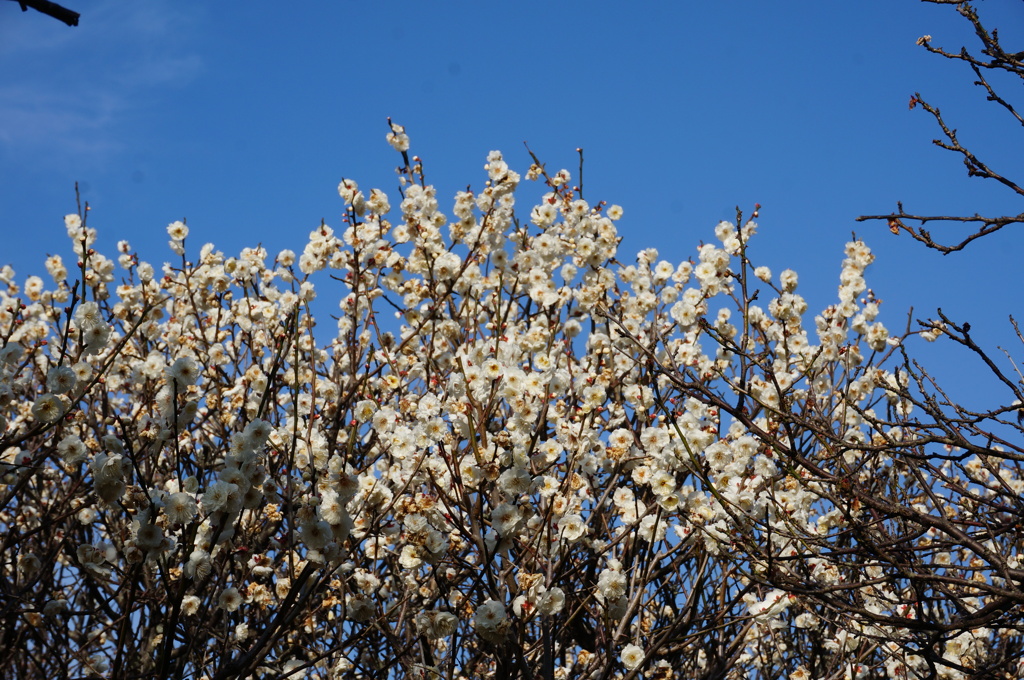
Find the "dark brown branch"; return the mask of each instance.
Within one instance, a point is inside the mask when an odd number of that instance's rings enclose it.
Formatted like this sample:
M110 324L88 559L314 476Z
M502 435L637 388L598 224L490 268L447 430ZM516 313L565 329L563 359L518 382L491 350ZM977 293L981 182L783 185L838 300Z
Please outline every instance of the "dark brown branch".
M998 95L989 83L977 66L972 64L972 68L979 79L975 84L984 87L988 93L987 100L996 102L1002 106L1022 125L1024 125L1024 118L1017 112L1013 106Z
M985 61L977 58L971 54L963 46L958 52L951 52L939 47L933 47L930 43L930 36L924 36L918 42L928 51L946 58L964 61L978 68L1005 70L1020 75L1024 75L1024 52L1008 53L1001 46L998 39L998 34L996 30L988 31L982 24L974 8L961 0L923 0L935 4L955 4L959 13L971 22L975 32L983 46L981 53L991 57L991 61Z
M892 213L876 215L864 215L857 217L855 221L885 220L893 234L898 234L903 230L916 240L933 249L946 254L961 250L974 240L995 232L1010 224L1024 223L1024 213L1014 216L987 217L976 214L972 216L931 216L913 215L905 212L901 202L897 202L898 210ZM917 222L922 225L931 221L958 222L964 224L981 223L979 228L956 244L946 245L936 242L929 231L919 227L908 226L905 221Z
M963 47L958 52L931 45L932 36L922 36L917 42L929 52L950 59L963 61L970 65L977 78L973 83L985 89L987 100L997 103L1020 124L1024 126L1024 118L1009 101L1000 96L982 73L983 69L1004 71L1024 79L1024 51L1007 52L1000 44L997 30L989 30L985 28L972 5L962 0L923 0L934 4L955 5L957 11L970 22L981 45L980 53L987 58L979 58ZM894 235L904 230L913 238L928 247L946 254L961 250L972 241L997 231L1006 225L1024 221L1024 213L1014 217L988 218L976 214L972 217L942 216L927 217L907 215L900 205L898 212L882 215L859 216L856 221L875 220L886 220ZM935 145L960 155L967 170L968 176L993 180L1005 186L1019 196L1024 196L1024 189L1015 182L992 169L959 141L956 130L947 125L938 109L924 101L918 92L910 98L910 109L919 105L934 118L945 138L932 140ZM939 220L959 222L963 224L981 223L981 227L956 243L946 244L935 242L926 229L907 226L903 220L915 221L923 225L926 221Z
M69 26L78 26L80 14L48 0L12 0L18 2L23 12L30 8L59 20Z
M933 140L933 144L947 150L961 154L969 176L987 179L992 179L1006 186L1019 195L1024 196L1024 190L1014 182L993 171L973 153L959 142L956 130L948 127L942 117L939 109L930 105L922 99L918 92L911 100L911 108L918 104L934 117L937 123L942 130L948 142L937 139Z

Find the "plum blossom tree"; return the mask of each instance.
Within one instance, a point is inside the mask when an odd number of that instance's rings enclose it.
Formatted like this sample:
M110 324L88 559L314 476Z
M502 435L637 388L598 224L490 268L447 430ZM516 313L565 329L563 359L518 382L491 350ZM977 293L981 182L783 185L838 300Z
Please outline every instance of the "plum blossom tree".
M717 225L686 261L670 263L651 247L629 257L619 250L621 207L584 200L569 171L549 172L538 158L521 176L495 151L486 158L486 179L444 208L402 126L391 124L387 141L402 155L397 196L344 179L337 188L345 207L339 228L315 227L301 253L249 248L232 257L207 244L196 250L182 221L167 226L174 261L157 270L122 241L114 258L97 253L87 205L65 218L75 264L50 256L45 279L0 271L0 608L0 672L10 678L742 678L927 678L1018 677L1024 669L1021 376L978 345L967 327L943 316L897 332L886 327L865 277L874 255L857 239L836 256L839 280L835 302L811 313L793 269L775 273L754 261L758 210ZM915 343L947 338L984 361L1006 396L1002 408L971 412L934 382L912 357ZM315 317L311 303L325 289L341 299L333 323ZM531 182L539 197L518 207Z

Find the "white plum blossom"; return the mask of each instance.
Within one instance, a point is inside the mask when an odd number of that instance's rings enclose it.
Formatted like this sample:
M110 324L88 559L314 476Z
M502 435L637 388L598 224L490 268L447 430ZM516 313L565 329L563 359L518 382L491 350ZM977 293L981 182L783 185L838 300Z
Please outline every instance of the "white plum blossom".
M1011 516L1024 489L1016 439L1020 403L987 412L962 410L914 361L915 342L947 336L969 347L966 324L948 317L900 332L868 283L873 254L865 241L851 240L835 258L839 284L798 295L798 273L757 263L758 225L741 215L669 247L624 251L634 212L582 192L582 176L535 162L520 176L513 157L492 150L474 182L448 198L432 184L402 125L390 124L386 140L401 156L396 194L343 178L335 217L302 227L276 258L258 244L233 252L188 246L184 220L167 225L172 254L161 268L142 261L125 240L107 257L96 231L78 214L64 219L68 255L47 257L44 278L0 267L0 572L17 605L9 626L8 658L0 653L0 675L19 678L18 655L30 655L35 675L251 675L479 677L504 673L559 679L632 672L637 677L808 677L807 643L834 677L924 677L933 662L941 678L955 678L1012 655L1022 558ZM1005 593L1007 610L979 629L975 617ZM927 644L916 632L925 622L946 632ZM571 72L553 61L551 77L569 81ZM716 668L724 648L732 666Z
M628 670L633 670L639 667L643 660L645 655L643 649L637 645L633 644L627 644L622 649L619 657L624 667Z

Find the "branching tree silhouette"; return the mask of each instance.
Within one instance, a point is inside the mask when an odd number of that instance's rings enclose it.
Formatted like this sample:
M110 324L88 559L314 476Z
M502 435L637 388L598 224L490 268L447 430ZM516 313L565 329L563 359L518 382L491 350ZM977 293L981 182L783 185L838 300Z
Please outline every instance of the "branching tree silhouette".
M998 92L986 74L997 72L1006 73L1024 81L1024 52L1016 48L1008 50L1000 43L998 31L984 26L976 8L971 3L954 0L922 0L936 4L955 5L957 12L971 23L980 44L980 50L974 53L966 47L953 51L933 45L931 35L922 36L917 43L933 54L967 63L976 77L974 84L983 89L987 100L994 103L1020 125L1024 125L1024 117L1010 101ZM961 250L973 241L999 230L1008 225L1024 223L1024 213L1008 216L985 216L978 214L963 216L911 214L905 211L902 202L898 202L896 211L888 214L860 216L858 220L885 220L893 234L905 233L926 246L946 254ZM1019 197L1024 198L1024 187L988 164L973 150L964 145L958 136L955 127L950 127L938 108L925 100L920 93L915 93L909 100L910 108L920 107L934 118L943 136L932 141L935 145L960 156L969 177L992 180L1002 185ZM936 238L923 226L930 222L957 223L968 228L966 236Z

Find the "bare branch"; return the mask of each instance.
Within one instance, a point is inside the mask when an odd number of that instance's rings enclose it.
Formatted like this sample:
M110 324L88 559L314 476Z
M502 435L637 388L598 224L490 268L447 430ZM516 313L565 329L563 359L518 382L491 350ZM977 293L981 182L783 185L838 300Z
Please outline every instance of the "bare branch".
M48 0L11 0L18 2L23 12L30 8L52 17L70 26L78 26L80 14Z
M905 213L900 203L896 213L860 216L856 220L885 220L894 235L904 231L920 243L945 254L961 250L969 244L1006 226L1024 221L1024 213L1015 217L949 216L916 216ZM1002 107L1019 124L1024 125L1024 118L1009 101L997 93L995 88L983 73L983 69L1007 72L1024 79L1024 52L1007 52L1000 44L997 31L985 28L973 6L961 0L923 0L935 4L954 5L959 13L970 22L981 44L981 52L987 59L977 58L965 46L955 52L931 45L931 36L923 36L917 42L929 52L949 59L967 62L978 79L973 83L986 90L986 98ZM991 168L972 151L961 143L956 130L948 126L939 109L925 101L918 92L910 98L910 109L919 106L932 116L944 136L932 141L935 145L960 155L969 176L993 180L1013 191L1018 196L1024 197L1024 189L1015 181ZM916 221L922 225L929 221L945 221L956 222L966 226L981 223L966 236L954 241L943 239L937 242L928 231L920 227L908 226L905 221Z
M980 215L966 216L950 216L938 215L928 216L914 215L906 212L899 201L897 212L878 215L865 215L857 217L855 221L885 220L893 234L904 232L928 247L946 254L958 251L977 239L1000 230L1005 226L1024 222L1024 213L1016 216L985 217ZM980 223L981 226L958 242L949 245L935 241L932 237L931 232L922 228L906 224L906 221L919 222L922 226L929 222L954 222L964 224Z

